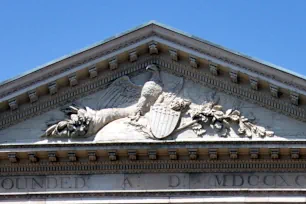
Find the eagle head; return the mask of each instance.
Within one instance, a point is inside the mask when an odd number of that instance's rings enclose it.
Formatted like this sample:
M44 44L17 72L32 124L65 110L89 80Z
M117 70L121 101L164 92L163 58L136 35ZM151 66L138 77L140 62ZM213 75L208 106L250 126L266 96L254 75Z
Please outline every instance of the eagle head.
M147 70L151 72L155 72L159 71L159 70L158 66L154 64L151 64L147 66L146 69Z

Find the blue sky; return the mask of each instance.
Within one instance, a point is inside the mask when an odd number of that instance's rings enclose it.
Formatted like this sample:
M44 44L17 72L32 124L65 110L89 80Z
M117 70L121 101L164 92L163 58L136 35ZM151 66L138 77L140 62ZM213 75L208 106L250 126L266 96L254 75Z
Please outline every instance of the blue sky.
M0 30L1 34L0 43L1 54L0 73L0 81L8 79L55 59L68 54L117 34L125 31L152 20L165 24L204 39L228 48L262 60L270 62L306 76L306 0L213 0L209 1L203 0L131 0L127 1L123 0L63 0L42 1L36 0L19 1L13 0L0 0Z

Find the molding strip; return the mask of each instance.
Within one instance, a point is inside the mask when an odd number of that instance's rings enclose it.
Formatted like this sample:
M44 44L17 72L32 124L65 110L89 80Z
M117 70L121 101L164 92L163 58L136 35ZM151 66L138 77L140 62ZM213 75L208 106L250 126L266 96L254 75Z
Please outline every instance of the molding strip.
M25 164L17 163L2 165L0 167L1 176L34 175L57 175L80 174L100 174L131 173L168 173L172 172L181 173L197 173L204 172L208 173L225 172L298 172L304 172L306 167L306 160L299 160L255 160L198 160L159 160L129 161L122 161L98 162L94 161L88 162L51 162L29 163Z
M146 191L134 192L136 191L118 192L108 192L90 191L85 193L83 192L71 192L67 191L42 193L38 192L30 193L0 194L1 199L39 199L38 203L45 202L40 199L46 199L47 203L55 202L59 203L63 200L67 201L68 200L77 203L86 203L87 199L91 204L94 198L94 202L103 204L108 203L119 204L126 203L127 199L131 202L140 204L149 203L200 203L214 203L218 204L222 203L235 204L239 203L243 204L250 203L271 203L275 204L280 203L305 203L305 199L306 191L299 189L258 189L255 191L251 191L248 189L233 189L229 190L211 189L205 191L195 190L193 191L189 189L187 190L171 190L162 192L152 191L153 192ZM35 203L35 200L31 202Z

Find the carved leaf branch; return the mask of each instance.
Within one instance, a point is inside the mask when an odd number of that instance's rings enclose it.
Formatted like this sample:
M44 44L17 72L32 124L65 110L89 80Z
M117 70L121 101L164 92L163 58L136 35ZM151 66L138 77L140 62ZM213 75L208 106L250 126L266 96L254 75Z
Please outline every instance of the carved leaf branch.
M68 106L70 107L64 110L63 110L66 114L70 116L70 118L59 122L58 123L51 126L47 129L44 136L49 137L69 137L67 138L83 137L87 134L89 127L90 123L92 119L85 109L80 109L72 106Z
M266 130L264 127L256 125L249 121L249 119L241 115L241 113L237 110L229 109L223 113L221 105L217 105L214 103L210 102L205 104L204 104L195 109L191 109L189 112L193 120L198 121L190 128L199 136L203 136L206 132L205 125L209 124L210 126L218 132L220 132L221 136L224 137L228 136L230 128L233 124L237 123L239 127L238 134L249 137L249 138L254 137L261 137L270 136L268 137L274 136L274 132Z

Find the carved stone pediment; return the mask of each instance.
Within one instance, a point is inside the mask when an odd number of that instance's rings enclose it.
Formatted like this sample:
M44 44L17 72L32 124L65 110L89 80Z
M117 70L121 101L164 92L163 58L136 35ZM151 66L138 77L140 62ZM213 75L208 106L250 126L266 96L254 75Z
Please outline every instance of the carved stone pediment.
M1 175L0 190L3 198L50 199L81 198L82 202L86 202L86 197L100 195L98 202L107 202L108 196L112 202L119 197L133 202L132 196L154 195L154 201L161 196L169 202L176 202L171 195L179 195L180 199L186 194L201 203L199 196L204 195L209 199L216 194L228 201L228 194L253 196L260 192L262 198L270 197L265 193L282 194L287 191L296 198L306 187L306 177L303 173L306 165L305 145L306 141L306 111L305 107L306 80L278 68L229 51L221 47L186 35L154 23L151 23L62 60L46 66L12 81L0 85L0 169ZM149 201L140 197L138 202Z
M192 104L191 100L185 98L181 93L184 87L184 78L177 76L171 88L164 86L169 83L163 81L161 76L160 69L157 65L151 64L146 67L147 70L152 72L151 77L141 86L135 84L126 76L120 78L113 82L105 91L99 99L98 105L99 109L95 110L89 107L82 108L70 106L62 110L68 115L68 119L60 121L50 126L42 136L48 138L73 138L77 139L94 136L101 131L107 125L120 119L125 119L125 127L129 126L137 132L153 139L164 139L175 133L190 129L199 137L205 136L206 132L209 127L216 131L219 136L224 137L228 137L234 126L238 126L237 134L241 136L250 138L257 137L261 138L274 136L274 132L263 127L255 124L248 118L242 115L239 110L232 109L224 110L222 106L218 104L220 99L216 92L212 91L205 96L205 100L200 104ZM119 107L128 101L135 104L120 108ZM118 132L122 131L119 126L113 129ZM146 124L137 121L142 117Z
M75 101L75 105L67 105L7 129L0 132L2 138L11 143L18 142L52 143L65 142L111 142L134 141L151 141L163 139L169 141L213 141L251 140L255 141L262 140L280 140L294 138L300 133L303 138L303 122L299 122L266 109L196 83L183 77L176 76L165 71L162 66L158 68L159 75L157 89L162 87L162 91L155 95L153 102L141 96L151 97L152 81L153 74L147 71L131 77L124 76L115 81L104 90ZM152 123L161 128L169 128L173 119L170 115L177 113L179 119L167 135L161 136L162 132L152 131ZM163 107L158 117L151 107ZM22 134L27 131L32 136L28 138ZM34 122L39 129L31 128ZM13 136L14 140L8 140ZM171 110L168 114L166 110Z
M49 65L51 72L48 79L45 67L38 72L30 74L33 78L24 81L20 79L20 84L13 82L0 85L0 89L3 89L0 107L2 111L0 115L0 142L17 143L103 142L170 140L168 141L250 140L254 141L265 140L303 139L306 135L304 124L306 114L304 98L305 87L302 79L296 79L294 84L284 81L288 74L254 61L247 58L230 53L220 47L215 48L211 45L183 35L170 37L167 32L176 32L166 30L162 26L153 24L153 31L143 26L143 33L134 30L129 36L122 36L112 41L88 50L88 58L80 54L70 57L77 60L64 69L57 64ZM36 77L41 80L40 84L32 80ZM108 44L113 44L113 49L106 48ZM275 76L271 77L272 72Z

